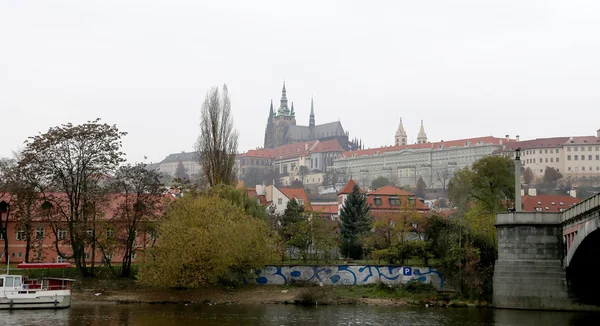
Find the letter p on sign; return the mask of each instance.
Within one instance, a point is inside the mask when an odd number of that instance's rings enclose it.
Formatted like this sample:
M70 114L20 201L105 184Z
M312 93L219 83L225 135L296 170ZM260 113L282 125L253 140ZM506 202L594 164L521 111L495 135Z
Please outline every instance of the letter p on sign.
M406 276L411 276L412 274L412 268L410 267L403 267L403 275Z

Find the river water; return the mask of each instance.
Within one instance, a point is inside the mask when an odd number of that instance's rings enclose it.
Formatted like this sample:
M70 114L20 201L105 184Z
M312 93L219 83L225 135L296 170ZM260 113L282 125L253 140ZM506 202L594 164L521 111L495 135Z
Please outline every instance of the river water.
M600 325L600 314L589 313L545 312L466 308L410 308L363 306L331 306L303 307L288 305L219 305L215 306L195 305L157 305L77 304L66 310L10 311L0 311L0 325L30 326L45 325L55 326L66 325L74 326L95 325L136 325L152 326L213 325L389 325L497 325Z

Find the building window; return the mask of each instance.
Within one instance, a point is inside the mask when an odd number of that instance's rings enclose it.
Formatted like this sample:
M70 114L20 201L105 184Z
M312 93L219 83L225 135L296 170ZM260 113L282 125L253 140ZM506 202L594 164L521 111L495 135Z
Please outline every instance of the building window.
M568 167L568 171L571 171L571 167Z
M400 198L396 197L389 197L389 202L390 206L400 206Z
M92 229L88 229L86 232L89 238L92 238L93 236L93 231Z
M572 160L571 159L571 155L568 155L567 158L568 161Z
M114 230L112 228L108 228L106 231L106 238L108 239L112 238L114 234Z
M545 148L544 153L547 154L548 152L547 148L546 150Z
M557 164L559 162L559 158L557 156L556 160Z
M540 154L542 154L542 150L540 148L539 153Z
M596 160L600 160L600 155L596 155Z
M578 160L578 155L574 155L574 160Z
M553 162L553 158L550 158L550 162Z
M85 260L89 260L90 259L90 255L87 251L84 255Z
M543 173L543 169L540 169L540 173Z
M559 153L559 149L556 149L556 153L558 154Z
M380 206L382 205L382 201L381 197L376 197L375 196L374 201L375 206Z
M567 151L570 152L571 150L571 148L569 147L567 147Z
M4 240L4 233L2 232L0 232L0 240Z
M591 146L589 146L588 149L588 151L592 151L593 150Z
M585 171L585 167L582 167L582 171Z
M25 231L23 229L19 229L16 234L16 239L17 241L21 241L25 240Z
M282 198L278 198L278 204L281 205L282 203Z
M585 151L585 147L582 146L581 149L581 151Z
M58 229L57 234L57 239L60 240L64 240L66 239L67 231L68 230L62 229Z
M44 239L45 231L43 227L37 227L36 230L36 240L40 240Z
M67 261L68 260L64 258L59 255L58 255L56 260L58 264L59 263L66 263Z
M17 254L18 258L22 258L23 255L22 252L20 252Z
M578 147L574 147L573 149L574 151L578 151Z
M585 155L581 155L581 160L585 160Z
M588 160L592 160L592 155L588 155Z
M548 163L548 158L545 158L545 163Z

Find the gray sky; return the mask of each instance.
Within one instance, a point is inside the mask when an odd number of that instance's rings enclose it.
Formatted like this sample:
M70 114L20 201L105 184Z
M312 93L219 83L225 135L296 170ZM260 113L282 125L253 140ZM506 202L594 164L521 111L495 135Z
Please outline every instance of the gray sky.
M391 144L401 116L410 140L415 141L421 118L429 139L433 141L482 136L520 135L522 139L557 136L593 135L600 125L600 1L481 1L151 1L44 1L8 0L0 1L0 156L10 156L27 137L65 122L81 123L99 117L129 133L123 142L130 161L160 161L169 153L191 150L199 133L200 106L209 87L227 83L231 93L236 127L240 133L240 151L262 146L270 99L278 104L283 79L287 83L288 99L294 102L298 124L308 125L310 98L314 96L317 124L340 119L345 129L371 147Z

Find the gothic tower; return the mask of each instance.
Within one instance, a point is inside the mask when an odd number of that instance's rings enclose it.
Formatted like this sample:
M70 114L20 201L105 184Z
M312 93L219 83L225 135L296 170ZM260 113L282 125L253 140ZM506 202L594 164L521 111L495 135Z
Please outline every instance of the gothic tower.
M419 133L417 139L417 143L419 144L423 144L427 143L427 137L425 131L424 132L423 120L421 120L421 124Z
M313 100L311 97L311 108L309 122L309 126L312 130L315 126L315 123L314 108Z
M273 138L274 132L273 123L274 113L275 115L273 108L273 101L271 100L269 115L265 132L264 144L264 148L273 148L275 144L275 140Z
M395 145L398 146L403 145L407 145L407 135L402 123L402 118L400 118L400 121L399 126L395 135Z

